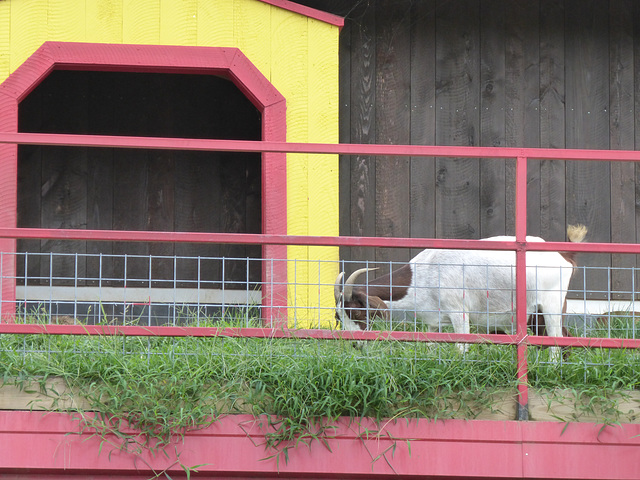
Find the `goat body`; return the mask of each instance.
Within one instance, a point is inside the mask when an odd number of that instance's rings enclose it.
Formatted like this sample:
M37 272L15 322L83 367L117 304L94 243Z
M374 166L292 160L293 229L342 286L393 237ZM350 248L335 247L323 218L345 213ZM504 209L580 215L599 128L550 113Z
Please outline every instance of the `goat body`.
M511 333L515 331L515 251L426 249L413 258L409 263L387 275L356 285L355 278L370 269L361 269L350 276L342 290L342 273L336 283L336 318L342 321L343 329L354 330L366 328L367 319L377 315L395 321L425 323L430 331L437 331L441 326L452 325L456 333L470 333L471 324L483 331ZM548 336L563 336L562 313L569 284L575 264L572 253L530 251L526 255L527 312L534 316L543 315ZM581 242L586 234L586 227L570 227L567 231L570 241ZM515 241L514 237L501 236L482 239L494 241ZM527 237L526 242L544 242L540 237Z

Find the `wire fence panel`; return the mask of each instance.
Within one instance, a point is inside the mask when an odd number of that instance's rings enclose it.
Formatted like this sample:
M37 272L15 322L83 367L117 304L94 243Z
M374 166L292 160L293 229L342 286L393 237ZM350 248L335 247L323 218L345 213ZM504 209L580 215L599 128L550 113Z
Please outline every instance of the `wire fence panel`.
M263 313L265 305L285 304L287 327L294 329L337 329L346 327L337 314L335 292L344 288L344 276L341 284L321 282L326 269L336 276L343 270L349 274L362 265L357 263L302 260L241 258L41 253L3 253L2 259L23 266L15 277L3 277L2 283L15 285L15 299L2 299L3 323L73 325L214 327L222 322L234 322L235 327L256 328L273 326ZM370 270L356 279L350 287L369 296L375 296L383 301L386 309L375 309L368 304L360 306L365 321L358 324L355 335L372 331L407 332L430 334L516 334L515 305L515 265L413 263L417 278L403 277L402 272L406 265L398 262L367 262L366 267ZM554 288L571 270L542 266L529 266L528 271L527 314L530 334L545 335L545 318L562 318L565 329L562 336L637 339L639 315L636 311L634 291L618 292L607 301L589 302L589 290L569 291L573 296L567 311L562 292ZM265 263L274 261L288 264L287 299L264 298L265 281L250 281L249 271L262 269ZM159 279L154 276L154 265L161 261L171 264L172 279ZM223 275L215 282L202 273L206 264L216 264ZM607 274L636 276L636 268L610 268L605 269ZM123 270L105 275L101 266L108 262L122 264ZM29 274L29 264L36 258L48 267L34 275ZM195 265L196 276L181 277L179 273L183 264ZM82 276L68 273L78 271L78 265L95 265ZM133 263L143 265L136 275L129 275L127 267ZM225 272L247 271L243 282L235 275L228 279ZM315 282L308 274L309 269L318 273ZM378 271L392 272L386 277L377 275ZM542 309L543 299L550 299ZM554 280L547 284L539 279Z

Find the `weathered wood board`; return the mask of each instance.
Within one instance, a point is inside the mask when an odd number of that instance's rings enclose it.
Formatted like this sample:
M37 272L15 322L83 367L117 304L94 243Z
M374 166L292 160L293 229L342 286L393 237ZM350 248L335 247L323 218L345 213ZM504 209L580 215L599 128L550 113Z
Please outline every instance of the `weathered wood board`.
M361 2L354 9L334 0L301 0L308 5L347 16L341 38L341 99L341 142L358 143L501 146L556 148L637 149L638 126L634 119L640 95L640 78L637 73L640 51L640 4L627 0L536 0L430 1ZM514 164L510 161L459 159L412 159L408 170L392 158L344 157L341 166L341 235L379 236L407 232L411 237L474 238L514 233ZM583 223L589 227L588 241L638 243L638 166L629 163L567 162L558 160L530 161L528 167L528 234L563 242L568 224ZM629 269L638 263L633 256L579 255L579 265L604 268L587 271L586 298L630 298L638 276ZM416 251L380 252L360 248L344 249L341 257L361 263L374 260L408 260ZM572 282L573 296L583 296L584 284L581 271ZM401 73L405 81L396 82L390 72ZM609 265L626 269L607 271ZM404 208L389 209L400 202Z
M576 408L576 399L572 391L568 390L551 391L530 389L529 394L529 409L531 421L591 422L600 423L605 420L626 423L640 423L640 392L636 391L623 392L617 396L617 409L620 415L614 419L611 412L600 412L596 406L594 410ZM53 377L46 380L43 385L33 382L18 387L9 383L0 386L0 410L22 410L59 411L91 408L87 400L82 397L82 392L70 389L60 377ZM464 418L482 420L513 420L516 416L516 393L494 392L487 392L487 396L475 402L462 404L454 399L449 400L443 399L441 406L446 418Z

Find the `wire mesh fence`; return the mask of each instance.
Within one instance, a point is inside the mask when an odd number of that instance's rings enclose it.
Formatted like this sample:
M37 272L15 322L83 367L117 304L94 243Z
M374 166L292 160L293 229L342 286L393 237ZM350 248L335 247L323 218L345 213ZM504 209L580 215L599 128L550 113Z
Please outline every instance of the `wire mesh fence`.
M74 325L211 326L222 320L236 322L239 327L274 326L267 314L276 305L288 328L336 329L345 326L336 309L336 289L343 291L345 281L335 284L339 272L351 273L363 263L313 260L132 255L42 253L2 253L1 262L15 262L17 275L2 278L2 322L61 324ZM369 271L355 279L350 287L371 297L375 296L385 302L383 311L366 304L359 307L365 320L357 325L364 330L515 334L515 267L511 265L487 265L459 264L417 265L420 277L413 280L394 273L406 265L398 262L366 262ZM580 289L569 289L568 310L557 288L563 277L572 275L571 269L535 266L527 268L534 281L527 294L529 326L532 334L543 334L544 318L561 318L565 327L564 336L638 339L640 335L635 289L599 291L589 290L585 281ZM636 267L580 267L583 280L591 270L611 278L623 276L636 277ZM272 278L262 279L261 272L275 263L284 265L287 272L286 281L277 282ZM551 294L555 295L542 312L536 307ZM464 322L469 322L470 330L463 329ZM5 294L13 288L14 297ZM391 272L386 278L379 272Z

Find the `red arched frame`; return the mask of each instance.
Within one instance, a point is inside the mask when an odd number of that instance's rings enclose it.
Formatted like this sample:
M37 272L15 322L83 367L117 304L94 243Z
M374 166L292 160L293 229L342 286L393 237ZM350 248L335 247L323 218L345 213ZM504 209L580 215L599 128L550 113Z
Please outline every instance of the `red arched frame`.
M18 132L18 105L36 86L54 70L112 71L217 75L230 79L262 114L262 141L286 141L286 100L239 49L230 48L142 45L128 45L46 42L0 85L0 132ZM262 232L268 234L287 234L286 207L286 154L265 152L262 157ZM287 277L286 258L286 245L263 246L263 315L265 319L272 319L276 325L284 325L287 299L286 281ZM17 224L17 144L0 144L0 227L14 228ZM11 318L15 307L15 255L3 255L0 267L2 275L2 318ZM0 252L16 252L16 239L0 239Z

